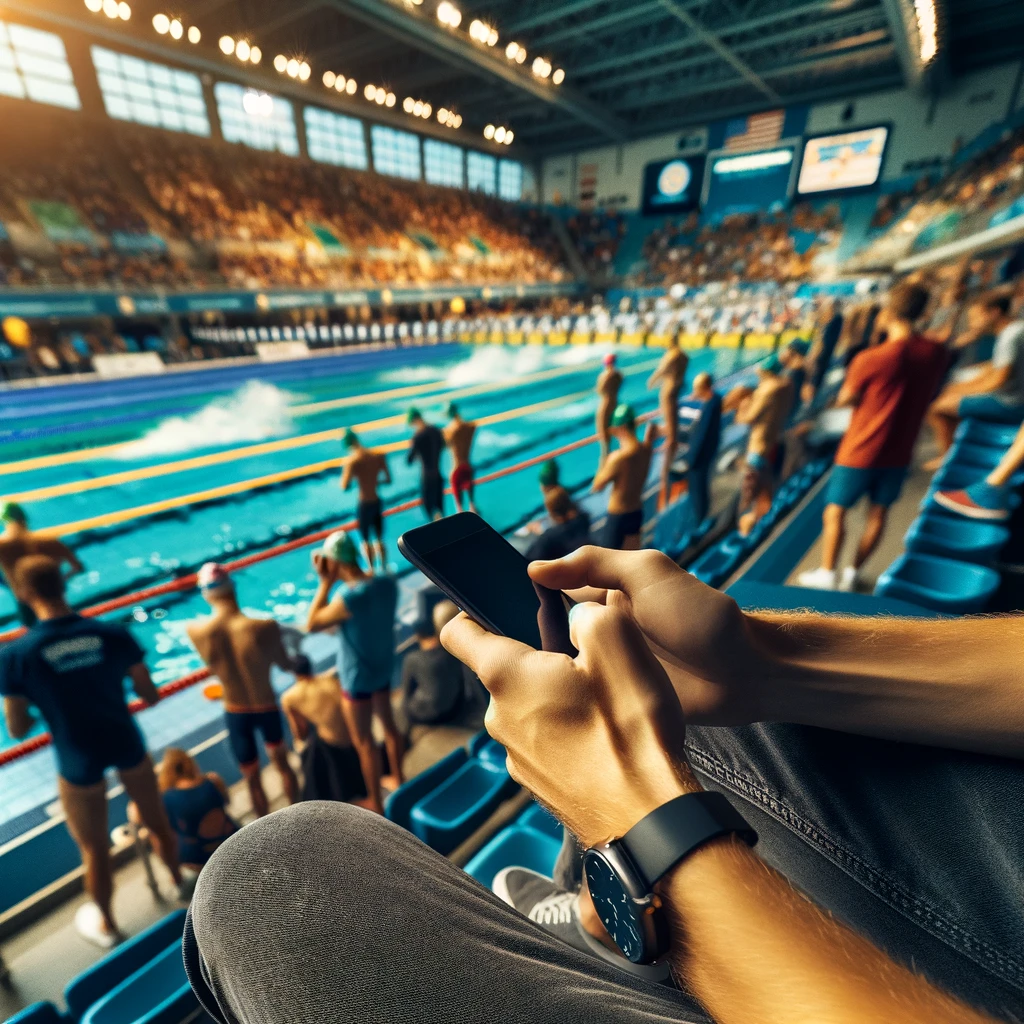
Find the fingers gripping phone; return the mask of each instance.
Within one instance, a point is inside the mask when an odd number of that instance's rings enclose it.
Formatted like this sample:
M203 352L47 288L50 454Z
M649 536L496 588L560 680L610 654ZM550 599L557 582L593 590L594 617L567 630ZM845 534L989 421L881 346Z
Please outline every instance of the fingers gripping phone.
M568 613L574 602L563 593L543 587L531 580L527 571L528 562L510 543L475 513L463 512L406 532L398 540L399 550L459 607L488 631L517 640L535 649L563 653L573 657L578 653L569 640Z

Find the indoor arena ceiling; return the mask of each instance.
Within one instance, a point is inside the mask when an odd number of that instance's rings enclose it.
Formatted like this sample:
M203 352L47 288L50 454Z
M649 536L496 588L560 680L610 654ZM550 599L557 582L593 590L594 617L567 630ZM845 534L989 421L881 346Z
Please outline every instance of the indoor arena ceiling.
M407 96L461 113L473 135L487 122L513 128L518 141L539 154L631 139L756 110L842 97L903 84L935 89L963 71L1024 56L1024 0L915 0L886 0L454 0L461 20L456 27L438 20L439 0L133 0L132 32L147 29L154 14L162 10L202 26L204 41L227 35L249 38L267 53L301 56L311 66L310 88L317 88L325 70L384 86L401 102ZM922 9L936 13L937 54L923 74L917 52L923 45L917 33ZM497 31L494 43L472 39L469 30L476 20ZM80 9L81 0L44 0L44 4ZM544 78L531 70L538 56L549 64ZM511 43L527 51L525 61L517 63ZM565 81L554 85L560 68Z

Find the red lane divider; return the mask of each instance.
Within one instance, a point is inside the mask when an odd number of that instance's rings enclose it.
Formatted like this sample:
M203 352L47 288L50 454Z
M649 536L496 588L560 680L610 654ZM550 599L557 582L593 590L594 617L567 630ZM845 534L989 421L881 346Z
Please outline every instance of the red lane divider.
M141 590L83 609L82 615L94 617L157 597L194 588L197 582L197 575L193 573L170 582ZM234 572L320 542L338 529L351 530L357 527L357 520L349 520L336 527L321 530L274 547L224 564L226 570ZM484 476L475 481L478 485L494 481L543 463L555 457L595 443L598 439L595 434ZM0 752L0 767L44 748L52 742L49 734L42 734ZM203 668L164 685L157 690L162 701L211 677L209 668ZM413 499L392 507L384 512L384 516L390 516L421 506L421 499ZM27 631L23 628L0 633L0 643L15 639ZM129 704L129 709L134 715L148 706L137 698ZM652 419L656 414L652 412L637 418L641 421ZM449 486L444 493L451 495L453 491Z

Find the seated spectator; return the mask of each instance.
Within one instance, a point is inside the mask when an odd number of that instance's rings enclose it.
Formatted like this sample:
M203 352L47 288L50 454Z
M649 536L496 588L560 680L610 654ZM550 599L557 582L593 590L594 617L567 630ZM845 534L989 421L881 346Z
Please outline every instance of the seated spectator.
M848 510L866 496L870 502L867 524L850 567L844 569L838 589L852 591L857 587L860 569L877 547L884 531L890 506L898 499L928 405L948 365L948 356L942 344L916 332L915 325L927 306L928 292L922 286L905 282L894 289L883 315L887 341L858 355L850 365L837 404L854 406L853 416L837 452L827 488L823 524L821 568L800 574L799 585L833 591L837 586L837 567L845 535L845 521Z
M662 935L643 944L672 970L678 988L651 985L596 957L588 957L489 896L463 871L395 825L345 805L297 806L247 828L227 844L201 878L184 937L184 959L203 1006L219 1024L281 1020L301 1004L304 1019L570 1021L606 1024L661 1022L892 1024L987 1024L1024 1016L1024 985L1016 968L1024 932L1015 866L1024 856L1018 809L1024 784L1024 716L1018 696L1024 629L989 619L852 619L803 613L742 613L729 597L703 586L662 554L583 549L563 561L530 567L534 580L570 592L598 583L597 602L577 605L571 628L579 659L532 650L459 617L445 629L444 645L481 675L492 696L487 728L507 748L512 774L557 816L590 854L587 869L599 913L627 950L643 933L623 927L626 885L636 885ZM712 806L720 824L696 847L664 826L664 816L706 813ZM608 864L614 852L644 851L647 876ZM288 966L267 985L267 963ZM552 900L547 920L555 925L563 913Z
M688 446L685 458L687 467L686 475L691 513L691 524L695 529L704 522L710 510L710 484L721 439L722 398L715 390L711 373L701 372L694 377L691 399L700 403L699 417L690 429Z
M552 459L541 468L540 480L545 508L551 524L545 529L538 524L530 525L539 534L531 543L524 554L528 560L547 560L563 557L588 541L591 521L589 513L579 507L570 494L559 482L558 465Z
M995 468L984 479L963 489L954 491L940 491L935 494L935 501L946 510L971 519L1001 522L1009 519L1012 511L1010 482L1012 477L1024 467L1024 424L1022 424L1012 444Z
M37 723L30 708L37 707L52 737L58 767L58 789L69 832L80 850L85 874L84 885L92 902L82 905L75 916L75 929L90 942L108 949L121 937L112 909L113 879L108 828L106 771L114 768L150 833L155 849L177 885L181 886L177 842L167 817L144 739L127 705L122 681L130 676L136 695L149 707L160 699L144 662L144 652L123 626L80 617L65 602L65 581L57 561L36 553L20 560L13 579L15 590L31 608L37 620L25 635L0 647L0 685L8 734L15 739L24 738Z
M316 675L307 655L299 655L294 662L295 684L282 695L281 705L301 754L303 777L300 799L350 801L366 798L367 792L360 765L359 756L352 742L342 706L342 692L336 670Z
M932 471L938 469L953 442L955 431L962 418L974 418L1015 425L1024 420L1024 322L1010 317L1011 299L1006 295L995 295L981 301L980 317L986 329L996 336L991 362L980 364L979 372L969 379L948 385L934 402L929 410L928 418L941 454L923 467Z

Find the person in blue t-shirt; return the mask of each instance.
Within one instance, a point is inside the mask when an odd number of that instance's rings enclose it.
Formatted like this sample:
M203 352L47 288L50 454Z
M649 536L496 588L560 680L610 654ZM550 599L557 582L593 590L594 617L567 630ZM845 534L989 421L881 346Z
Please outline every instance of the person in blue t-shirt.
M322 551L313 558L319 578L319 586L310 608L307 625L311 632L337 628L339 638L338 671L344 699L343 705L353 742L357 750L372 807L382 813L380 755L372 736L372 720L375 715L383 727L391 773L387 785L401 785L404 742L393 716L390 695L395 662L394 624L399 590L391 575L372 576L361 568L356 547L347 532L337 531L327 538Z
M176 839L170 827L144 740L126 704L123 680L130 676L136 694L150 707L160 699L144 662L144 653L129 632L121 626L85 618L74 613L65 600L65 582L59 563L45 556L35 555L20 559L15 576L15 589L29 605L39 621L25 635L0 649L0 686L8 732L17 740L27 735L36 723L30 707L37 707L52 737L59 772L58 787L68 829L82 853L86 888L93 901L78 909L75 926L85 938L105 948L114 945L120 935L111 910L113 880L108 838L105 771L114 768L152 837L153 845L177 884L181 883Z

